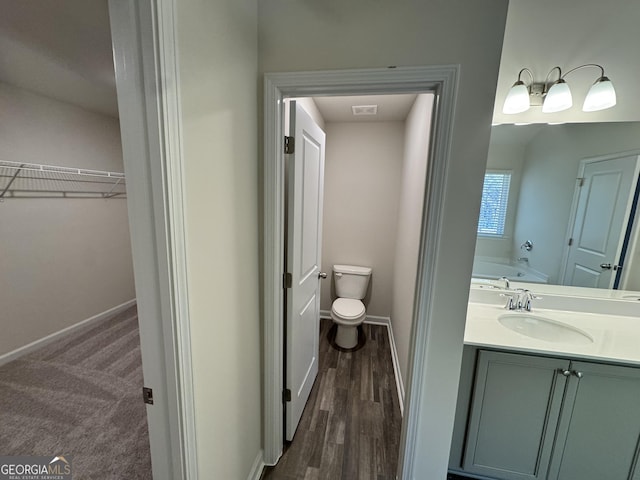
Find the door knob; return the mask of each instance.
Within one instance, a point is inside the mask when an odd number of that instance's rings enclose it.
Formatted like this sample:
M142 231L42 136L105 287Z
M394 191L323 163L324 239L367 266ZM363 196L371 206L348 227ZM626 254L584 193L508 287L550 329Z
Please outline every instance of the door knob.
M613 265L610 263L603 263L599 266L603 269L609 270L612 269L615 271L622 268L621 266L617 265Z
M327 277L327 273L323 272L319 272L318 277L324 279L328 278Z

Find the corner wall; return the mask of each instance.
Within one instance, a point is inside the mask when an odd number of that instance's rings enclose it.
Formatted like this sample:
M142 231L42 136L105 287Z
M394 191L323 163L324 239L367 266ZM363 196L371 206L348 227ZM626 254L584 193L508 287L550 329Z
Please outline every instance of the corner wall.
M415 296L424 200L426 172L427 171L432 112L434 98L433 94L419 94L407 118L404 139L404 154L402 172L401 194L397 218L397 235L394 256L393 289L391 324L393 329L403 385L408 379L408 365Z
M0 203L0 306L0 356L135 298L126 199L58 199L9 198ZM85 110L5 84L0 82L0 160L123 172L123 167L118 119Z
M503 237L499 238L487 236L477 236L475 257L493 257L498 261L508 262L518 256L519 250L514 250L514 244L519 240L514 235L515 221L520 189L524 157L524 146L507 144L493 143L493 132L487 160L487 170L510 170L512 174L509 193L507 215L505 221L505 232Z
M404 122L334 122L326 124L326 153L325 157L322 270L330 276L323 282L321 292L321 310L330 310L332 301L336 298L332 269L333 264L370 266L373 270L368 293L365 299L368 315L386 317L391 315L393 272L393 262L396 240L396 222L400 192L403 152Z

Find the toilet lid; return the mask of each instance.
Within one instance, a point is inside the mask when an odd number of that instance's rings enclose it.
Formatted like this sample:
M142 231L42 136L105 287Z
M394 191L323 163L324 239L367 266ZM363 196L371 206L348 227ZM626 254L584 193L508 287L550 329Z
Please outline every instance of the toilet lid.
M356 318L360 316L365 313L365 307L363 303L359 300L355 299L343 298L339 298L334 301L332 305L332 309L333 313L343 318L348 319Z

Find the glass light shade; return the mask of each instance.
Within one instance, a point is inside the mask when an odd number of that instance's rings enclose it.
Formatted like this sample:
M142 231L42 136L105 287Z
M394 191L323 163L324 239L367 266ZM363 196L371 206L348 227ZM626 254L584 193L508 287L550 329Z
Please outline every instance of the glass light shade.
M555 83L551 87L547 93L542 108L542 113L553 113L562 111L571 108L573 104L572 97L568 84L562 78Z
M515 114L524 112L530 108L529 90L523 82L519 80L510 89L503 105L503 114Z
M591 112L606 109L616 105L616 93L612 83L607 77L604 76L599 78L590 89L585 99L582 110L586 112Z

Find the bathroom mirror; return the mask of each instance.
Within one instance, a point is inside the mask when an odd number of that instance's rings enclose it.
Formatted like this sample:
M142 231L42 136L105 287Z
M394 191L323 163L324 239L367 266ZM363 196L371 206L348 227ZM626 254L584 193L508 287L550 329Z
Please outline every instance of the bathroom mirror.
M639 208L635 209L637 199L638 157L640 153L640 122L609 123L500 125L493 127L487 165L487 173L474 262L474 278L499 278L503 275L514 281L631 290L640 290L640 242L638 238ZM602 240L604 232L613 232L608 241L615 244L616 253L598 261L594 276L575 263L575 245L569 246L581 220L582 240L590 233L596 243ZM631 157L624 161L625 173L616 175L619 182L600 179L598 172L590 173L593 164L603 165L612 158ZM597 188L605 192L602 206L593 209ZM626 191L614 199L606 194L617 189ZM600 275L600 269L607 275L599 283L593 278ZM623 256L623 269L616 269ZM628 180L623 186L620 179Z

